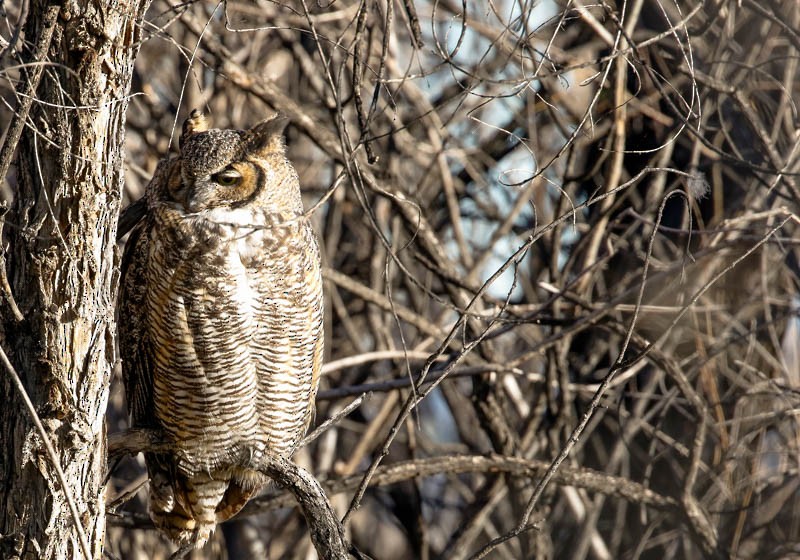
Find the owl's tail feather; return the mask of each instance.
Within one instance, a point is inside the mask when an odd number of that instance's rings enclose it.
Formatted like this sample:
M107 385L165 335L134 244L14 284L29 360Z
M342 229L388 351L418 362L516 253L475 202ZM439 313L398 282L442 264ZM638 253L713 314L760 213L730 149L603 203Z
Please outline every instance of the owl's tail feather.
M188 548L202 548L215 530L216 526L215 522L206 523L191 517L187 517L178 512L161 512L151 511L151 517L155 525L161 530L175 543L183 549Z
M165 481L160 481L159 477L151 478L150 513L155 525L167 534L172 541L181 546L191 545L196 548L202 547L214 531L219 518L217 511L218 507L228 494L229 481L225 480L216 480L206 476L189 479L179 476L179 480L174 480L172 485ZM245 499L229 517L241 508L247 500Z

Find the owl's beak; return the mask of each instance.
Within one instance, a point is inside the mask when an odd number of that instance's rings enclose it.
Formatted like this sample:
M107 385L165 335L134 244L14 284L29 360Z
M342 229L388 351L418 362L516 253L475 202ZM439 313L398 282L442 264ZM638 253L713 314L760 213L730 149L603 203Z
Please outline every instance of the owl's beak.
M183 206L187 213L194 213L200 210L199 204L195 197L190 195L186 197Z
M187 189L183 202L183 207L187 213L195 213L200 211L204 209L202 200L203 198L197 190L198 189Z

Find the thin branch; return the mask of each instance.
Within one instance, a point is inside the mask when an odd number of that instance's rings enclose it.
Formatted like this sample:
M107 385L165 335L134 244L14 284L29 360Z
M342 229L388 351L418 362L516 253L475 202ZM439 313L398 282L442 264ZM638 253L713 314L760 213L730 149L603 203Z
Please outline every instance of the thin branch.
M29 68L28 78L25 83L25 88L20 96L18 106L11 119L5 133L5 140L0 153L0 181L4 181L24 128L44 70L45 64L31 64ZM34 62L41 62L45 61L50 46L60 10L60 4L52 4L45 9L42 19L42 28L35 44L32 57ZM6 276L4 255L0 262L0 287L17 321L21 321L23 317L15 301ZM0 234L2 234L2 222L0 222ZM4 252L1 246L0 252Z

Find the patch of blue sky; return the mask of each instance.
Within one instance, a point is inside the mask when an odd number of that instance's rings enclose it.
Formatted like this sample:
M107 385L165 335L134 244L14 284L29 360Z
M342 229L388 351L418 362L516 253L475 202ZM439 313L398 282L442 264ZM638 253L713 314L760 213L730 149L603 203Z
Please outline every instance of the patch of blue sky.
M525 30L536 31L543 25L547 23L560 13L559 7L552 0L510 0L504 4L508 4L510 9L509 15L509 19L512 23L512 30L519 33ZM523 30L523 22L526 26ZM526 14L522 17L521 18L521 14Z
M567 225L561 229L561 251L558 257L557 266L560 271L564 269L572 248L579 239L579 234L574 224L580 222L587 216L589 212L588 208L578 211L574 219L570 219ZM584 203L589 198L585 193L581 193L576 199L572 200L570 204L561 207L567 211L571 211L573 206L578 206ZM551 198L555 201L555 197L566 196L564 192L554 185L550 185L550 190Z
M496 164L494 168L488 173L489 186L498 188L502 192L506 194L514 194L520 189L526 187L537 170L536 158L533 152L521 138L519 145Z
M781 358L784 368L784 373L788 386L795 388L800 388L800 300L797 296L792 299L791 305L794 316L788 320L781 346Z
M468 17L466 23L461 14L450 15L434 24L430 31L430 41L436 51L452 65L451 76L460 81L468 81L477 75L492 82L505 82L519 89L524 88L540 58L534 49L545 44L537 35L537 31L542 24L549 21L557 11L553 2L493 2L491 6L485 2L468 2L467 7ZM527 17L520 17L520 13L525 13ZM490 65L484 63L491 61Z
M440 390L437 388L430 392L426 398L420 402L418 406L421 420L421 427L424 434L434 442L441 444L458 443L460 439L455 421L450 411L449 407ZM426 422L425 419L431 417L435 418L435 422Z
M492 42L486 35L472 28L469 24L469 19L478 20L485 29L496 32L495 43L499 40L508 40L526 42L544 25L550 23L559 12L558 6L552 0L530 0L480 1L470 0L466 5L468 18L466 27L461 14L451 16L446 20L438 22L435 30L436 38L457 63L473 64L477 61L474 56L476 52L487 53L492 46Z
M527 253L515 263L510 266L488 287L487 294L502 301L509 297L511 301L520 301L524 294L523 290L516 278L518 268L527 266ZM516 237L506 236L497 241L493 248L493 253L481 271L481 282L487 282L506 262L510 256L519 249L523 242Z
M471 157L469 152L500 130L508 130L508 142L520 144L485 173L483 184L468 185L471 196L481 197L479 206L467 196L460 201L464 234L477 254L484 250L497 224L497 217L509 213L521 191L537 171L537 162L529 142L528 131L512 120L533 98L532 93L539 89L539 82L531 79L532 72L541 55L529 49L529 57L509 57L507 65L481 65L481 61L504 55L499 41L521 41L544 48L543 39L534 38L537 29L558 14L558 7L553 1L539 1L468 2L468 15L503 37L493 43L486 35L464 23L464 18L456 14L440 20L425 30L431 45L436 45L449 56L454 64L441 66L425 76L420 85L433 99L455 80L470 88L452 99L452 111L465 107L470 108L469 119L445 119L448 135L458 140L457 145L446 145L459 150L448 157L449 170L454 174L462 173L464 166L463 158ZM493 244L492 254L479 274L482 280L489 279L526 238L513 230ZM489 288L494 297L505 297L514 284L512 266ZM517 218L514 229L530 227L534 220L534 210L529 204ZM445 246L458 263L458 249L451 230L446 232ZM563 195L557 187L544 187L552 194L550 199ZM494 217L486 216L480 206L493 208ZM521 287L515 286L512 297L520 295ZM430 57L424 55L419 61L432 62Z
M527 186L536 169L536 163L533 155L525 146L521 145L501 160L487 173L488 186L480 191L490 199L499 216L503 217L510 213L518 198ZM480 272L481 282L487 281L527 239L535 218L534 209L529 201L515 219L514 226L509 233L496 241L491 249L492 254ZM510 266L489 288L489 295L502 299L507 298L510 291L512 300L518 300L522 295L522 288L515 281L516 266ZM473 239L490 239L499 222L495 221L490 225L490 230L481 237L477 230ZM527 255L516 264L524 266ZM527 232L520 235L514 230Z
M537 91L540 85L532 75L542 56L536 49L544 49L547 36L537 37L537 30L543 23L548 22L558 13L557 6L549 0L539 2L533 1L467 2L467 11L472 24L459 15L446 14L441 8L437 10L438 20L422 27L426 47L420 50L398 44L394 50L400 66L411 71L418 86L430 96L431 100L438 98L446 87L458 82L464 86L463 94L453 96L453 110L463 99L463 95L469 96L466 106L472 108L486 100L493 107L500 100L523 94L529 89ZM498 120L490 116L484 118L492 124ZM480 20L480 31L474 28ZM418 6L420 13L426 11ZM513 112L515 107L506 107ZM482 64L491 60L493 64Z
M448 135L458 139L461 147L469 149L479 146L482 142L495 134L497 130L506 130L508 134L508 143L515 143L526 140L523 130L512 123L513 116L523 108L524 100L519 97L504 97L490 100L484 103L478 108L470 112L470 119L454 119L448 127Z
M532 176L535 168L535 162L530 152L522 147L518 147L495 165L486 175L488 184L482 187L472 184L469 189L471 197L464 197L459 202L462 218L463 232L476 256L490 248L492 254L478 272L479 281L484 282L489 280L506 261L525 241L527 234L520 235L514 229L528 231L534 221L534 210L530 205L526 205L515 220L515 226L509 233L498 239L489 247L491 238L499 224L498 218L509 214L521 192L528 184L525 179ZM515 267L511 266L490 285L488 292L493 297L504 299L511 293L511 298L517 300L522 296L522 288L514 281ZM451 253L450 257L457 261L459 248L455 242L452 229L448 229L445 247ZM518 178L521 184L516 186L508 184ZM527 256L521 259L518 264L523 266Z

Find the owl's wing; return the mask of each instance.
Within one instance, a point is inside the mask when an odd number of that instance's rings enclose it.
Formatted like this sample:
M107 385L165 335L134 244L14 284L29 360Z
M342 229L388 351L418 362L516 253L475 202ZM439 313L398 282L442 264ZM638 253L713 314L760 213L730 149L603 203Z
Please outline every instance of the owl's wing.
M135 202L126 207L122 212L118 220L117 235L117 241L120 240L138 224L141 222L147 211L147 201L146 197L142 197Z
M146 295L148 287L146 278L148 243L148 221L146 217L135 226L125 247L121 265L121 286L118 305L118 327L123 378L129 413L132 419L132 427L155 427L152 393L153 389L153 359L151 343L147 334L146 315Z

